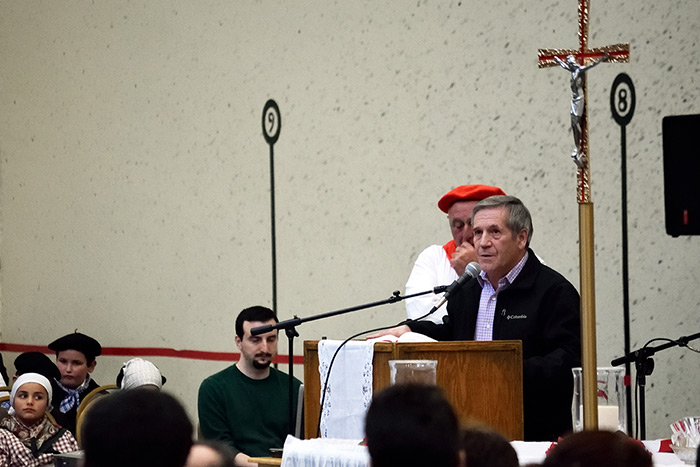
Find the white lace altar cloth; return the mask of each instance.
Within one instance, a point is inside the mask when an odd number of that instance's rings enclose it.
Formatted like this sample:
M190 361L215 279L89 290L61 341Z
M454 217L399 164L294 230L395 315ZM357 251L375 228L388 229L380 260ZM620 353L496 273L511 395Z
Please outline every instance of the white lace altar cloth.
M339 352L330 371L330 376L321 412L321 421L320 430L322 438L357 439L364 439L364 418L372 398L373 365L374 343L363 341L349 341ZM323 399L323 388L327 378L332 357L342 342L337 340L321 340L318 344L318 352L321 389L321 399Z

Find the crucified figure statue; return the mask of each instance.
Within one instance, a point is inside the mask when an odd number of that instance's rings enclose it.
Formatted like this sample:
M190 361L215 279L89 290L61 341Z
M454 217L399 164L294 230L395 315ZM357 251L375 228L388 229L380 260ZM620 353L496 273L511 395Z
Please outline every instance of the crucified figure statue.
M571 82L572 97L570 113L571 119L571 123L575 144L575 148L571 155L572 158L579 168L583 168L583 156L581 153L581 140L582 132L581 121L583 117L585 102L584 88L585 80L585 72L603 61L607 61L609 56L606 52L601 58L587 65L583 66L578 63L573 55L567 56L566 62L555 56L554 59L561 67L571 72Z

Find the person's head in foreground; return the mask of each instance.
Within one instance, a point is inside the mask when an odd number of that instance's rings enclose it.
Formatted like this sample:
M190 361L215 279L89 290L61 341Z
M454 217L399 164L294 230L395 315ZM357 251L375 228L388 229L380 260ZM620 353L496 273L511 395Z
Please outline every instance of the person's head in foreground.
M516 451L505 437L499 433L489 428L478 426L468 426L461 429L461 438L462 448L465 454L466 465L469 467L519 467L519 462Z
M653 467L651 455L640 442L630 438L622 432L600 431L582 431L564 437L549 453L542 464L542 467Z
M377 467L399 466L406 467L416 466L453 467L460 465L459 446L459 423L454 410L440 388L435 385L399 384L387 387L374 396L366 416L365 427L366 439L372 466Z
M84 452L84 467L150 467L154 466L167 467L180 467L184 466L192 444L192 425L182 405L172 396L163 392L138 388L132 390L120 391L104 396L94 403L87 414L82 433L82 441Z
M230 448L222 442L210 440L195 442L192 446L185 467L235 467L234 456Z

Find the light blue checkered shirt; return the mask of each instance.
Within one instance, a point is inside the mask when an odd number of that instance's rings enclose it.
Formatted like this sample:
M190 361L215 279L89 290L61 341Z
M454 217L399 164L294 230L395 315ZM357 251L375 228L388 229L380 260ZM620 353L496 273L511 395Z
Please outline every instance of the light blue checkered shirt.
M474 341L489 341L493 340L493 324L498 293L509 287L516 278L523 268L528 258L529 254L527 251L523 257L506 276L499 279L496 291L488 280L485 272L481 271L477 279L482 287L476 325Z

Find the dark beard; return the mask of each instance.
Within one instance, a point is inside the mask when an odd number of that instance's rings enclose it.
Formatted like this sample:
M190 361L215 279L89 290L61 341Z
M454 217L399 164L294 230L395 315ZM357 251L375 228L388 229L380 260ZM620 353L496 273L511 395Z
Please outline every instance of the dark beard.
M261 363L256 360L253 360L252 363L254 367L254 368L262 370L262 369L266 369L270 366L271 362L272 361L266 361L268 362Z

